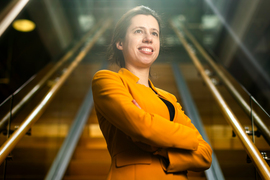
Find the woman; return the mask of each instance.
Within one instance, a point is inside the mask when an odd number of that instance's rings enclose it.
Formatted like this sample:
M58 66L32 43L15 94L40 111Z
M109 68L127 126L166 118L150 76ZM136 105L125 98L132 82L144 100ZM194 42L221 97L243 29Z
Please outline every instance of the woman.
M109 174L107 180L167 180L176 179L178 180L187 179L187 171L201 171L210 167L211 163L211 155L212 151L210 147L203 139L188 117L185 115L175 97L171 94L155 87L149 79L149 73L150 67L159 55L160 45L160 20L156 13L152 10L143 6L139 6L127 12L116 25L110 49L111 55L111 59L115 61L122 67L118 73L107 70L102 70L96 73L93 79L92 86L96 111L100 126L107 143L107 147L112 158L112 162Z

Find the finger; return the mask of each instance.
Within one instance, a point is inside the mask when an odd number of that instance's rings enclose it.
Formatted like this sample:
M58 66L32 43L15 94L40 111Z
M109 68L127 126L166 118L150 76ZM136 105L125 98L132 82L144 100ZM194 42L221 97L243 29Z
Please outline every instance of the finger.
M138 108L142 109L141 108L138 103L137 103L135 99L132 100L133 104L135 104Z

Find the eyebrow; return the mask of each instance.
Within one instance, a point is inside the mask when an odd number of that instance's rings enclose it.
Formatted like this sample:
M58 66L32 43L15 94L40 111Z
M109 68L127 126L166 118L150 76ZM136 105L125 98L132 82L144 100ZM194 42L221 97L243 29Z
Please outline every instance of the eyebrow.
M145 27L141 26L137 26L132 29L133 30L137 29L135 28L147 29ZM155 28L151 28L151 30L153 30L158 32L160 31Z

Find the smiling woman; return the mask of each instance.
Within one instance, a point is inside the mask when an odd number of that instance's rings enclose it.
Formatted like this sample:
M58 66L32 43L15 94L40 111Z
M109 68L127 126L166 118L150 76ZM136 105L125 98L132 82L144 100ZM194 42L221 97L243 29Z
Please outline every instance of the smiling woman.
M121 68L118 73L107 70L102 70L96 73L93 79L92 84L94 102L99 124L106 141L112 160L110 171L107 180L124 180L128 179L135 180L170 180L174 179L181 180L187 180L187 170L197 171L201 171L210 167L212 150L182 110L174 95L155 87L149 79L149 71L152 64L159 55L160 45L160 21L156 13L149 8L143 6L139 6L127 12L120 20L116 26L109 51L111 60L119 64Z
M157 20L153 16L149 15L137 15L131 19L131 24L128 28L124 39L120 39L116 44L116 47L123 52L123 54L125 61L125 66L127 69L135 74L137 70L143 71L149 74L149 69L153 62L155 61L159 54L160 45L159 34L159 26ZM148 79L145 79L144 85L148 87Z
M141 6L130 10L129 12L123 15L116 25L112 39L111 43L108 50L109 61L110 61L117 64L121 67L125 67L125 62L122 51L117 48L116 46L117 42L122 41L124 40L127 33L127 31L131 23L131 19L135 16L138 15L144 15L154 17L158 24L158 28L159 32L158 34L159 36L159 40L160 40L162 36L161 29L161 21L159 17L156 13L156 12L147 7ZM134 33L138 33L140 30L139 28L138 31L134 31Z

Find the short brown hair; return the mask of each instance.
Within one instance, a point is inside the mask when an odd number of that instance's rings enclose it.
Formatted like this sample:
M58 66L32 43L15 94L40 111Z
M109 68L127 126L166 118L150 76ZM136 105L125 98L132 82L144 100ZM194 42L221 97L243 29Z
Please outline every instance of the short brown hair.
M108 48L108 52L107 53L109 62L115 63L121 67L125 67L125 63L123 55L121 50L117 49L116 44L119 41L124 39L126 35L126 32L129 26L130 26L131 20L134 16L142 14L143 15L150 15L154 17L157 20L159 27L160 30L159 37L161 37L161 20L157 13L153 10L148 7L144 6L138 6L134 8L133 8L123 15L116 25L115 29L114 30L111 42Z

